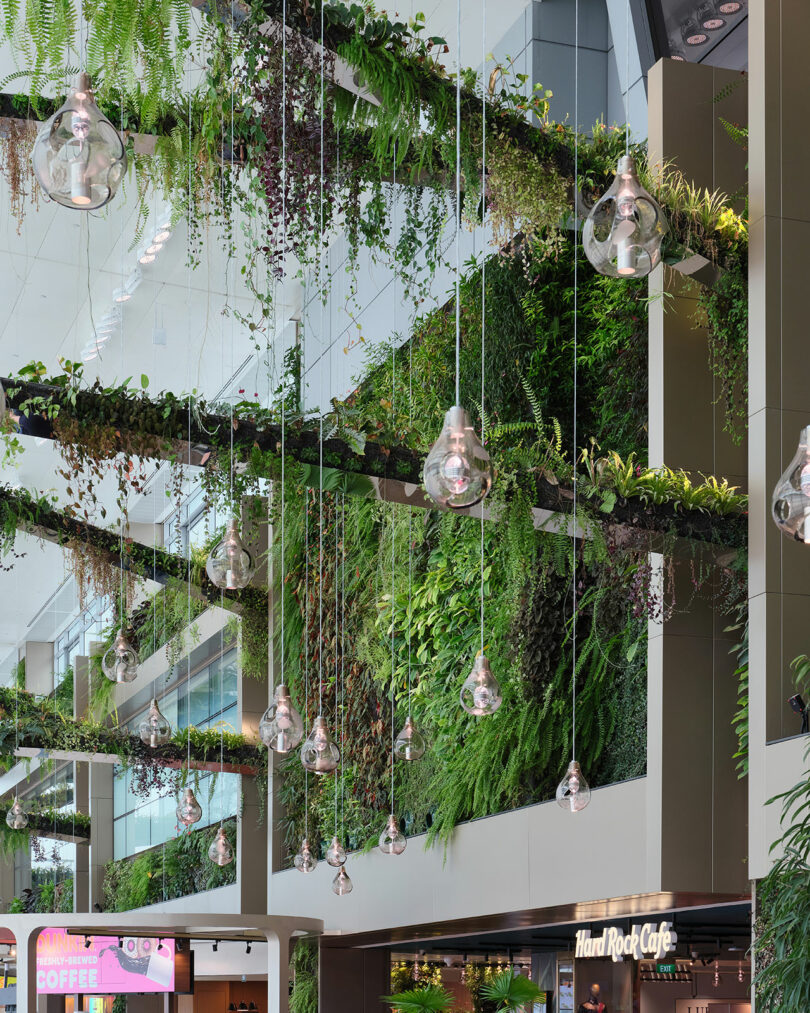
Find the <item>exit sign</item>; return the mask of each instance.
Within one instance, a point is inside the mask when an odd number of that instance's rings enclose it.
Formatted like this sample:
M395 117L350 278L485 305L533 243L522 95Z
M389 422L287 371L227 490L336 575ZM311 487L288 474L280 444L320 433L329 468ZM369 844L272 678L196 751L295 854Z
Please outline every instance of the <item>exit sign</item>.
M656 963L656 969L658 973L677 973L677 965L674 963Z

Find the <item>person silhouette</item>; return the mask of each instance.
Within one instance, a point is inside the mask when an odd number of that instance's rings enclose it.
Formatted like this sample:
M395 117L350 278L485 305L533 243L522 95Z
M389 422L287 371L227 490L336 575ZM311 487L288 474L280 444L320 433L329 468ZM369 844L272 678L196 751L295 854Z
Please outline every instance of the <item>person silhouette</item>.
M605 1003L601 1001L601 989L599 984L595 983L590 986L590 993L588 997L579 1007L579 1013L607 1013L607 1008Z

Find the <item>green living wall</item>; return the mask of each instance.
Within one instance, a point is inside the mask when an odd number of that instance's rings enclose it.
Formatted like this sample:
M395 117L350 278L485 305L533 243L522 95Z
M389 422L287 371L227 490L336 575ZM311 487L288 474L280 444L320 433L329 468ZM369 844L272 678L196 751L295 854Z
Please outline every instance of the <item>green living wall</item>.
M343 495L340 477L330 472L321 491L305 488L298 470L288 472L285 511L285 677L309 724L321 709L344 752L344 767L337 778L306 778L297 756L285 763L283 785L288 849L293 854L305 833L323 844L334 832L336 815L351 848L374 844L390 804L391 687L394 691L394 728L399 731L410 708L430 747L422 761L394 765L394 805L403 829L446 838L458 822L550 798L570 756L573 562L569 536L534 530L529 504L538 473L572 474L572 448L573 358L573 245L566 237L556 258L492 257L486 263L485 421L498 476L489 502L499 517L483 529L485 642L487 654L503 690L503 706L492 718L469 717L457 697L480 644L481 525L477 519ZM644 774L646 756L646 596L636 559L596 531L577 545L578 649L578 754L591 785L602 785ZM578 441L594 440L643 460L646 448L646 284L625 285L585 273L578 303ZM363 431L393 427L395 439L425 450L453 398L454 306L452 302L417 321L410 343L373 358L343 418ZM461 288L461 399L481 425L481 268L467 272Z

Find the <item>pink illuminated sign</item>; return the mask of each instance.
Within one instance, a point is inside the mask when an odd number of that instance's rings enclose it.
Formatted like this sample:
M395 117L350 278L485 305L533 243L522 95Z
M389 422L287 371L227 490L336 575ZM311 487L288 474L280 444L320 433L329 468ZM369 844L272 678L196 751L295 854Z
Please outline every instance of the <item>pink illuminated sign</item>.
M39 994L99 993L111 994L134 993L165 993L174 991L174 939L124 937L122 948L117 937L103 936L88 936L90 946L85 946L85 936L69 934L63 928L46 928L40 933L37 944L37 990Z

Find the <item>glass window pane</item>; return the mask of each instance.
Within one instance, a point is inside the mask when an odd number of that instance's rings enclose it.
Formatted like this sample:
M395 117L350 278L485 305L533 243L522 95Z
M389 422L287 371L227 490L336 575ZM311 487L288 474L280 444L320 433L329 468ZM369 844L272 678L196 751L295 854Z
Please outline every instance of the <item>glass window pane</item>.
M128 853L126 845L126 816L115 820L113 824L114 834L114 859L117 860L127 857Z

